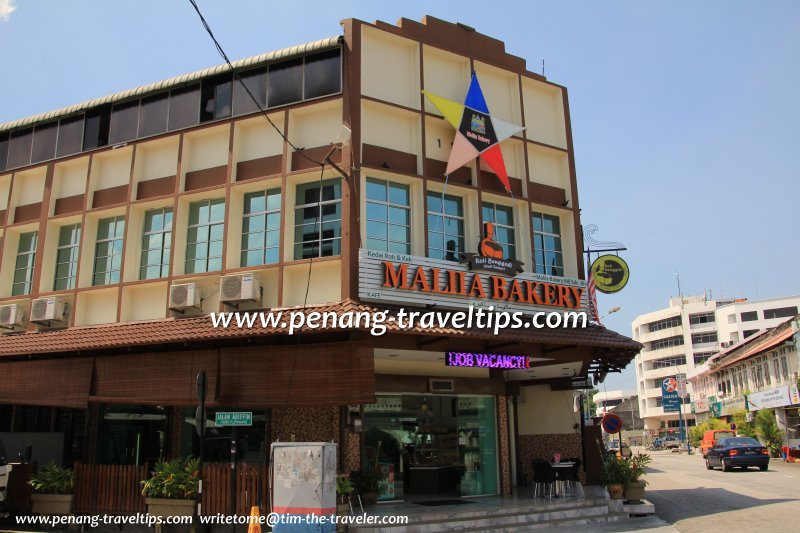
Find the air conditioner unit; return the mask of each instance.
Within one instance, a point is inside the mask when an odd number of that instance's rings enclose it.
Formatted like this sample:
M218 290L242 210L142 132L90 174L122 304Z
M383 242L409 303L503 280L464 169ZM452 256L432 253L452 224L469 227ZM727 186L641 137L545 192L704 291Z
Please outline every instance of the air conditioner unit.
M727 348L731 346L732 344L731 340L726 342L721 342L721 344L720 344L722 348Z
M220 283L220 301L227 304L232 305L242 302L261 302L261 288L259 278L252 273L239 273L230 275L222 276Z
M200 291L199 286L195 283L187 283L185 284L175 284L170 287L169 300L169 307L171 310L183 312L188 309L201 309L201 304Z
M31 301L30 321L34 323L48 325L52 321L61 322L65 320L68 309L68 305L62 297L52 297L41 298Z
M0 306L0 328L13 329L17 327L24 327L27 323L27 306L20 304L11 304Z

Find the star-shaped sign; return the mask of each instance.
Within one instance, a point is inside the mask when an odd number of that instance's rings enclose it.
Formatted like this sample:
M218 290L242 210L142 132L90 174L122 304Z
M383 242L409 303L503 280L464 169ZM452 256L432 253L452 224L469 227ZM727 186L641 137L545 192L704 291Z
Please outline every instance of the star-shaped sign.
M463 104L438 96L426 91L422 91L451 125L457 130L445 174L449 174L479 156L495 173L509 194L511 189L502 153L499 143L525 129L524 127L506 122L491 115L476 75L473 71L469 90Z

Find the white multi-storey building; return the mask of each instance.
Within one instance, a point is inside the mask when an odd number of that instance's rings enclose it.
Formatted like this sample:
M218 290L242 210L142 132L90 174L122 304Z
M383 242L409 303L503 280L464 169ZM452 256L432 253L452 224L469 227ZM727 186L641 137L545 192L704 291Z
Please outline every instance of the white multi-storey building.
M708 358L727 348L764 329L774 327L789 318L797 315L800 304L800 296L785 297L751 301L745 299L725 300L712 300L703 296L671 297L669 307L638 316L632 323L633 338L644 345L644 349L635 357L640 414L648 430L654 430L660 435L665 435L678 428L680 423L678 413L665 413L661 404L661 384L664 379L680 373L684 374L703 364ZM690 407L692 389L689 383L682 410L685 424L690 427L697 423Z

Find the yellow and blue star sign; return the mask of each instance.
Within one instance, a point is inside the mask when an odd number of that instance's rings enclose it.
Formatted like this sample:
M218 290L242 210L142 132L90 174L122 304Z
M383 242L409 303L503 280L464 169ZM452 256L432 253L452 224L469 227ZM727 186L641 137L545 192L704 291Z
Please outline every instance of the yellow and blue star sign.
M491 115L487 105L476 74L473 72L469 89L463 104L423 91L426 96L456 130L454 142L449 158L446 174L449 174L479 156L495 173L509 194L511 189L501 149L499 143L521 131L524 127L503 121Z

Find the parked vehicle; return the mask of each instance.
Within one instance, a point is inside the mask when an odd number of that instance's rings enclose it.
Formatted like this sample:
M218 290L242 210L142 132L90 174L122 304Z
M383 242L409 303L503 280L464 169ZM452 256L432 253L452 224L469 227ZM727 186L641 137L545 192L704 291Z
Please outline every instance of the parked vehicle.
M613 440L609 442L607 448L608 452L615 454L619 457L624 458L628 458L632 456L632 452L629 446L625 443L620 444L620 440Z
M722 430L718 429L716 430L708 430L704 432L700 447L702 455L705 458L709 450L715 447L718 442L724 439L736 437L734 430L726 429Z
M675 449L681 447L681 442L677 437L673 436L667 436L662 439L662 444L665 449Z
M720 466L723 472L727 472L738 466L744 470L751 466L757 466L763 471L768 470L769 458L769 450L755 439L748 437L735 437L720 440L717 445L709 450L705 460L706 468L710 470Z

